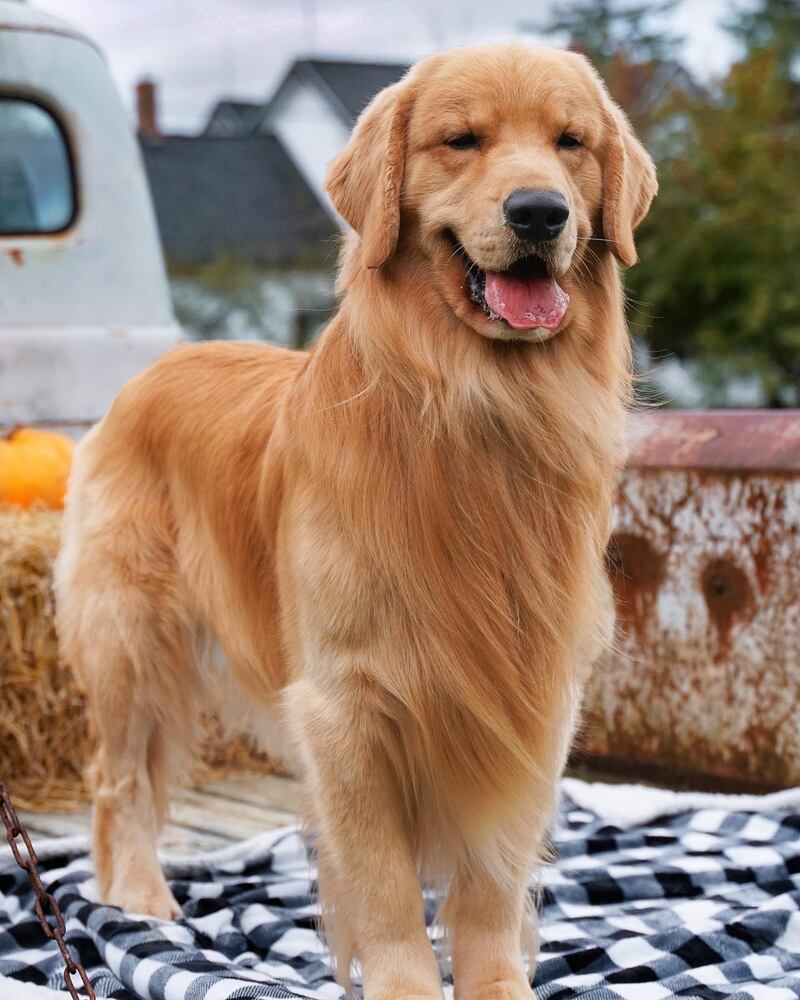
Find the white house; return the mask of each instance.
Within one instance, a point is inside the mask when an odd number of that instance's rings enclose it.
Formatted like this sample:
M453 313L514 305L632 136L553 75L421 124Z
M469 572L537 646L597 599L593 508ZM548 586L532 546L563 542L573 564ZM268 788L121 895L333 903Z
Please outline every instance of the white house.
M335 221L343 226L325 194L324 183L328 163L345 145L356 118L377 92L401 78L408 69L407 65L310 58L295 61L269 101L255 114L252 105L228 101L221 102L214 108L204 131L206 135L230 137L256 133L276 135L306 182Z

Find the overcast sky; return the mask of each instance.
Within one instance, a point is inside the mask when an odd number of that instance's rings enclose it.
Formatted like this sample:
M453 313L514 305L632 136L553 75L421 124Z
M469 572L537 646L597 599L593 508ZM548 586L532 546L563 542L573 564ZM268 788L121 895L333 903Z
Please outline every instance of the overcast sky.
M436 48L512 37L520 20L545 22L551 0L303 0L33 0L35 5L81 28L102 46L127 107L131 107L134 82L147 75L159 82L161 127L166 130L186 131L195 130L221 95L263 101L294 56L312 54L381 59L410 59ZM730 41L717 25L732 8L732 0L683 0L671 21L674 29L686 38L685 58L695 72L705 76L723 68L733 53Z

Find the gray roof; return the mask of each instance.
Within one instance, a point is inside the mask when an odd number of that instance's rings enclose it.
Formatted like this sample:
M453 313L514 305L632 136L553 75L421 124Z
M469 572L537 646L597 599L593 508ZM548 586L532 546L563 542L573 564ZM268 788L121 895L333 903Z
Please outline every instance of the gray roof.
M140 139L167 262L179 268L204 264L227 254L257 265L322 266L335 261L337 227L312 192L275 136L264 135L239 138L172 136L156 140Z
M310 82L321 83L324 91L340 115L351 125L373 97L385 87L398 81L410 67L404 64L360 62L328 59L301 59L296 61L292 69L298 76Z
M262 112L263 105L255 102L249 102L229 100L222 100L215 105L201 134L208 136L230 137L248 134L252 131Z

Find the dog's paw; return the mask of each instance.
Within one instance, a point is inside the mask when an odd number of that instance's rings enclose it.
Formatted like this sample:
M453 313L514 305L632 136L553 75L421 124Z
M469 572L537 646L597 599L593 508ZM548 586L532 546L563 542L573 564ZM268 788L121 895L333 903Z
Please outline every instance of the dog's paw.
M181 909L165 881L163 885L147 886L113 887L107 896L106 902L110 905L117 906L128 913L152 917L166 921L175 919L181 915Z
M459 990L457 984L455 992L457 1000L535 1000L535 994L528 982L515 980L498 981L471 986L463 992Z
M379 988L365 989L364 1000L443 1000L444 995L440 986L428 990L419 986L410 986L403 984L396 984L392 985L384 984Z
M420 993L419 991L411 992L400 992L393 991L389 992L382 992L373 998L365 994L365 1000L443 1000L443 994L441 991Z

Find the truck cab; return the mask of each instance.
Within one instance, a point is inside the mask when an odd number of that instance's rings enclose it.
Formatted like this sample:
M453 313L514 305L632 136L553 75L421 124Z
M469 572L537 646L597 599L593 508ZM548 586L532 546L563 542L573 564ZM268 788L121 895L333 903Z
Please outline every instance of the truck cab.
M157 227L137 142L113 84L102 54L87 37L20 0L0 0L0 428L18 425L56 426L77 434L103 415L120 386L179 340L181 332L174 319Z

